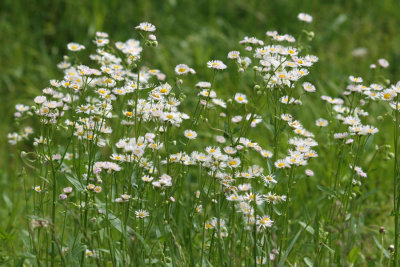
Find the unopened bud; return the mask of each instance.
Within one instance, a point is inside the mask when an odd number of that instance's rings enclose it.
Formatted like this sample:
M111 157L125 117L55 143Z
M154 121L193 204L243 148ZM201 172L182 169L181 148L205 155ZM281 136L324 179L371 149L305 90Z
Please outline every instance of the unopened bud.
M385 234L385 229L382 225L379 230L379 231L381 234Z

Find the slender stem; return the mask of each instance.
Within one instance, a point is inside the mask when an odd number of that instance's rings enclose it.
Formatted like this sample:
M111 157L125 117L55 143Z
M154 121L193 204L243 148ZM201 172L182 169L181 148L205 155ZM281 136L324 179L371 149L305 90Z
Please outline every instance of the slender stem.
M393 188L393 200L395 219L395 226L394 224L395 232L395 237L394 248L395 246L393 261L393 266L396 267L398 266L398 251L399 223L399 201L400 199L398 195L398 185L399 187L398 180L398 144L399 134L398 130L399 126L399 112L398 108L399 102L399 95L397 95L396 100L395 110L394 113L395 117L394 134L394 154L395 152L394 161L394 165Z

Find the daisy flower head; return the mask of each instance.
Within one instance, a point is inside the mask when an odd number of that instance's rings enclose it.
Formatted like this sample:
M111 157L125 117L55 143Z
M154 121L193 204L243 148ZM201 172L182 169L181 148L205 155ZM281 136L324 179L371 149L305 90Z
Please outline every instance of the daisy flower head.
M349 76L349 80L352 82L357 83L362 83L363 81L362 77Z
M262 156L262 157L266 158L270 158L274 155L273 154L271 151L265 150L261 150L260 152Z
M218 60L212 60L207 62L207 67L210 68L217 70L223 70L227 68L227 67L222 61Z
M99 186L97 186L92 190L96 193L100 193L102 190L103 189Z
M149 212L148 212L145 210L137 210L139 211L135 211L136 217L141 219L145 219L144 218L149 216Z
M275 176L271 174L264 176L263 179L264 183L267 184L273 183L277 183L276 179L275 181Z
M73 51L79 51L85 49L85 46L81 45L77 43L69 43L67 46L68 50Z
M109 42L109 40L104 38L96 38L94 41L95 44L100 47L107 45Z
M302 85L305 91L310 92L315 92L316 90L315 86L308 82L304 82Z
M40 193L42 190L40 186L35 186L34 189L36 192Z
M326 127L328 125L328 121L324 119L320 118L316 120L316 126L321 127Z
M175 73L178 75L184 75L188 73L189 73L190 69L186 64L178 64L175 68Z
M221 136L217 135L219 136L216 136L216 142L221 143L222 144L226 142L226 141L225 137Z
M277 160L274 164L276 168L286 168L290 167L289 162L288 164L287 160Z
M308 22L306 23L311 23L313 19L312 16L306 13L299 13L297 18L301 21Z
M195 86L199 88L206 89L211 87L211 83L209 82L203 81L199 81L201 82L198 82Z
M185 130L184 134L186 138L191 139L195 139L197 137L197 133L195 131L191 130Z
M151 182L154 178L150 176L146 175L142 177L142 181L147 182Z
M236 102L240 103L241 104L247 104L248 102L246 95L240 93L236 93L235 98Z
M71 193L73 189L71 188L73 187L67 187L63 189L63 191L66 195L67 194Z
M312 170L308 169L306 169L305 172L306 175L310 177L314 176L314 172Z
M378 63L381 67L386 68L390 67L389 66L389 62L385 59L383 58L379 58L381 59L378 59Z
M146 32L153 32L157 29L156 28L153 24L147 22L144 22L140 23L137 27L136 25L135 29L138 30Z
M230 51L228 54L228 59L238 59L240 55L240 52L238 51Z
M267 216L260 217L256 216L258 217L256 223L259 229L262 230L263 230L272 226L274 221L273 221Z
M230 159L228 163L228 166L231 168L236 168L240 166L241 162L239 158L232 158L234 159Z

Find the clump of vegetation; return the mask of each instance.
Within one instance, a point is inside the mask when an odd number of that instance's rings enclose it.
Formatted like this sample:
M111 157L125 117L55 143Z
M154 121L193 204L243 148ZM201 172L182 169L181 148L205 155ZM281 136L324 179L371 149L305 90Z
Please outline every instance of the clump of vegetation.
M163 74L172 71L155 69L149 63L158 46L155 26L144 21L136 27L136 38L112 43L107 33L97 32L93 42L96 49L90 56L91 64L84 64L80 54L86 47L78 43L68 43L69 54L56 66L64 73L63 79L54 79L33 101L31 106L18 103L14 117L21 130L8 134L9 143L19 149L25 202L26 222L22 234L25 252L23 260L33 265L57 265L142 266L149 265L196 266L284 266L303 263L309 266L321 266L357 264L366 261L361 252L364 230L365 189L370 178L368 172L379 154L394 160L393 192L395 227L392 242L386 240L384 228L376 229L373 237L377 263L398 265L399 174L399 105L400 83L392 85L383 78L366 85L362 78L351 76L342 97L321 95L316 86L306 78L319 58L311 54L309 43L315 36L308 28L313 19L309 14L301 13L297 16L303 27L297 37L268 30L264 38L246 37L238 43L237 49L207 62L208 79L197 79L196 70L184 63L171 67L176 75L172 77ZM387 102L388 115L393 119L393 156L388 145L374 145L374 135L380 131L371 124L369 108L377 100ZM324 184L318 185L318 212L310 214L294 208L300 194L307 194L313 178L324 179ZM326 108L308 131L303 124L309 120L310 101ZM224 79L238 79L239 88L228 88ZM386 68L389 63L381 58L372 68Z

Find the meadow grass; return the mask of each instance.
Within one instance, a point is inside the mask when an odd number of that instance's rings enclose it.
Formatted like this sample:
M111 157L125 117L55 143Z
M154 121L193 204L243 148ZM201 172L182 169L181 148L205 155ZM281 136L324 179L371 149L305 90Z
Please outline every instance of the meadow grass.
M315 19L306 29L315 33L315 38L304 47L304 52L319 56L319 61L311 69L307 80L317 86L316 96L302 98L302 108L293 111L293 116L316 135L318 158L311 161L307 167L316 173L313 177L297 177L289 207L281 206L276 213L281 213L278 233L288 231L283 241L271 233L269 237L285 248L271 266L285 258L284 251L290 253L282 266L292 264L322 266L329 264L364 266L388 265L391 256L388 246L394 243L393 211L393 121L388 107L375 103L368 104L368 123L379 128L379 132L369 139L355 140L354 149L347 150L332 141L335 128L315 128L315 120L321 117L328 120L330 126L336 123L331 106L320 99L321 94L339 98L348 84L348 75L362 76L366 81L383 82L383 78L390 79L393 83L398 80L400 55L398 28L400 24L400 9L397 1L274 1L263 3L259 1L142 1L125 3L120 1L19 1L3 0L0 4L1 51L0 86L1 99L0 156L1 216L0 231L0 263L15 265L24 262L34 264L39 257L32 249L27 216L32 214L33 207L30 203L35 193L29 186L24 188L24 181L32 182L36 174L19 160L19 151L7 143L7 134L18 129L13 117L16 103L33 104L32 100L53 78L62 79L62 73L55 67L68 52L65 44L76 41L90 47L97 31L109 32L111 41L139 38L133 28L142 21L148 21L157 26L158 47L144 54L143 64L162 70L168 77L175 77L174 67L183 62L197 71L196 75L185 77L182 91L188 96L180 110L192 115L197 99L191 90L198 80L216 81L214 89L221 98L233 98L238 91L251 95L254 82L251 74L245 73L243 77L228 63L228 70L217 74L206 68L207 61L215 58L227 62L226 55L229 51L242 49L238 42L245 36L255 36L263 40L268 29L297 36L304 25L296 19L298 12L308 12ZM145 233L136 236L134 247L141 249L136 264L149 264L150 252L157 251L153 264L191 265L212 264L253 265L253 260L230 255L227 247L235 248L235 253L245 254L253 251L251 245L230 244L227 240L215 238L213 232L207 241L215 245L205 245L209 252L195 251L205 246L202 243L203 220L180 218L187 206L183 205L174 213L173 229L172 234L155 232L152 238L160 237L166 248L150 247L154 243L140 240ZM360 192L354 200L344 197L340 202L351 209L353 216L338 213L333 179L337 174L351 181L354 174L347 175L340 172L355 161L369 174L365 184L355 189ZM274 141L273 119L268 116L265 125L251 130L246 137L258 142L260 146L271 148ZM194 193L197 189L200 169L186 172L187 188L180 187L183 197L176 202L193 204L197 201L183 191ZM197 129L202 141L189 144L192 150L202 150L213 136ZM72 264L83 263L82 246L76 248L79 254L63 259L57 254L57 265L64 260ZM387 58L390 64L389 68L372 71L368 66L379 58ZM276 189L278 194L286 194L292 177L290 172L278 182L284 184ZM108 224L106 235L121 238L120 251L127 251L128 243ZM121 255L110 255L105 251L108 263L125 262L135 263ZM69 242L85 240L86 231L68 237ZM56 241L51 247L52 233L48 230L47 247L56 250ZM82 64L89 64L88 52L82 51ZM32 144L24 143L20 148L25 151L32 151ZM49 251L42 262L54 262ZM160 213L151 214L151 219L169 212L164 210ZM189 229L193 224L197 230L195 238ZM386 230L385 236L378 231L382 225ZM146 191L152 199L157 199L156 195ZM90 260L91 264L103 264L96 260ZM216 191L216 185L205 186ZM215 211L220 222L220 209ZM255 237L246 235L248 242ZM106 244L110 251L114 244ZM232 259L218 259L218 255ZM159 229L169 230L160 224ZM260 239L260 244L270 244ZM282 146L288 141L283 137ZM204 128L208 124L200 120ZM254 160L258 164L262 164L262 160ZM222 194L213 193L217 196L222 199ZM67 186L69 182L63 181L62 185ZM211 198L201 200L207 203ZM35 129L40 125L34 122ZM60 213L57 221L63 218ZM222 230L215 227L216 233Z

